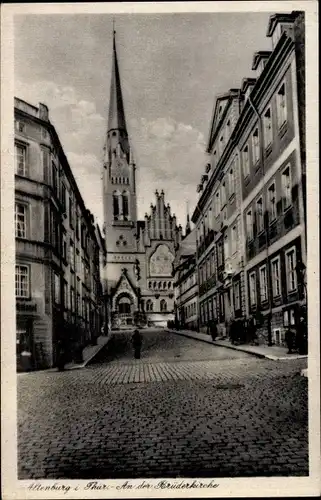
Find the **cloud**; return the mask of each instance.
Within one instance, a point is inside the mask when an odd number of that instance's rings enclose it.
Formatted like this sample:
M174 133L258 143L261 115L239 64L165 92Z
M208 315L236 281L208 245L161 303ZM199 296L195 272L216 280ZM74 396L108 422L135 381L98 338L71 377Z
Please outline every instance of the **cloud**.
M132 141L138 168L138 185L139 201L138 208L139 216L142 217L144 212L149 210L150 202L154 202L154 191L164 189L166 202L170 202L172 209L176 214L180 222L184 225L186 218L186 202L189 202L190 211L194 209L197 199L196 186L204 169L205 161L205 140L203 134L189 124L177 122L172 118L160 117L153 121L148 121L144 118L132 120L130 124L130 133L133 137Z
M196 189L206 161L204 152L205 142L203 134L190 124L177 121L170 117L161 116L152 121L143 117L129 121L128 131L137 165L138 197L138 216L143 219L145 211L149 212L150 203L155 201L154 191L164 189L166 203L169 202L179 221L184 225L186 217L186 201L189 201L190 211L192 211L197 201ZM93 101L86 99L71 86L62 86L50 81L38 81L30 84L17 80L14 94L32 104L43 102L48 106L50 119L55 126L86 205L101 224L103 208L101 177L101 164L106 122Z

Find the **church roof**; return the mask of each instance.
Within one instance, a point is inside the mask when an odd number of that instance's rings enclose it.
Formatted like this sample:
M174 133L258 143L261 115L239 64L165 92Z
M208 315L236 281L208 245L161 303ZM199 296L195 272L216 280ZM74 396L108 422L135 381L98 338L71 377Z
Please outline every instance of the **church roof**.
M112 68L111 79L110 94L109 109L108 126L108 130L119 129L123 130L127 132L126 122L125 117L123 99L120 78L118 62L117 56L115 34L115 30L113 33L113 53Z

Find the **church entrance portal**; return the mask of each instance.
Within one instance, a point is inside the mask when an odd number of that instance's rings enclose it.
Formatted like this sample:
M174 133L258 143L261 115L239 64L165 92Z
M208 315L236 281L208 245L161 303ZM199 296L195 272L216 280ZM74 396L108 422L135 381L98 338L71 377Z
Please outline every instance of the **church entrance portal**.
M134 302L132 298L129 294L125 293L118 296L116 300L115 326L119 328L124 328L130 326L134 324L133 318L134 312Z

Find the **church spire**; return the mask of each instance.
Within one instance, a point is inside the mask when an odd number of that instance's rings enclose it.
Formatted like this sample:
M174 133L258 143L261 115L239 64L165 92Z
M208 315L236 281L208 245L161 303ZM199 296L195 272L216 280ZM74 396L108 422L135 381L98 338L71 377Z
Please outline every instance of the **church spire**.
M189 204L187 200L186 205L186 209L187 217L185 229L185 235L187 236L191 231L190 219L189 214Z
M108 127L108 131L113 130L121 130L127 134L127 130L124 109L120 78L119 70L116 47L116 40L115 38L116 32L114 28L114 21L113 24L113 50L112 71L111 76L110 97L109 108Z

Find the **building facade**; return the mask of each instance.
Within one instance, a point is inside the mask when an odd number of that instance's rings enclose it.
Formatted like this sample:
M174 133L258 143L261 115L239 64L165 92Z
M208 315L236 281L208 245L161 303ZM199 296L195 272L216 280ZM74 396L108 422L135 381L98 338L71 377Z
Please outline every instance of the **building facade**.
M198 316L199 318L198 289L198 276L196 262L196 231L194 227L193 231L188 230L183 238L176 251L173 266L173 271L175 291L175 326L184 329L188 329L198 331L199 327Z
M37 108L15 97L15 225L16 247L15 285L16 303L17 359L18 369L23 369L21 353L29 354L31 368L37 369L55 366L57 359L57 346L59 341L64 344L67 355L67 361L72 359L75 351L94 341L99 334L103 317L99 264L100 245L97 239L93 216L86 208L65 155L54 126L50 123L48 108L42 104Z
M145 324L166 325L167 321L173 319L174 303L174 292L172 272L172 265L174 258L175 246L180 242L182 235L182 228L177 226L175 215L171 213L170 205L166 204L164 192L155 193L156 198L155 203L151 205L150 213L145 215L144 220L137 220L137 197L136 168L127 131L114 32L113 43L113 55L108 123L104 153L103 176L104 224L107 254L107 262L104 272L104 291L108 301L109 321L112 328L127 328L137 323L137 314Z
M205 326L209 319L216 319L222 334L232 319L239 317L253 317L257 325L258 335L261 341L271 344L283 344L285 331L288 326L298 326L299 313L306 302L306 288L303 275L306 264L305 175L304 94L304 18L302 13L293 12L289 14L277 14L270 17L267 34L272 40L271 51L259 51L254 54L252 70L256 71L256 78L244 78L240 91L234 90L217 99L210 131L208 146L209 161L199 187L200 197L192 218L197 228L197 260L199 276L200 311L200 323Z

